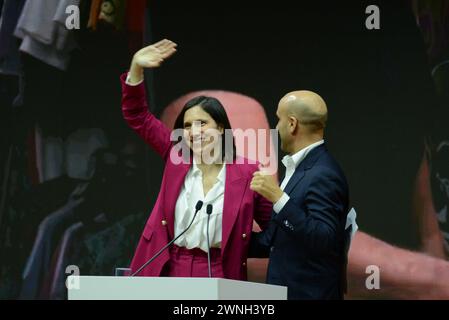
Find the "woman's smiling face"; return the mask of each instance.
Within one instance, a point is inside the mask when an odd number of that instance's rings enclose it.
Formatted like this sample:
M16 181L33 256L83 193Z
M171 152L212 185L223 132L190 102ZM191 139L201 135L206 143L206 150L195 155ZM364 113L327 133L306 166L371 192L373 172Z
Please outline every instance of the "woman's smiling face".
M184 137L188 145L192 150L194 154L200 154L206 149L210 149L219 141L214 137L218 134L220 135L224 133L223 127L218 125L214 119L200 106L194 106L186 111L184 115Z

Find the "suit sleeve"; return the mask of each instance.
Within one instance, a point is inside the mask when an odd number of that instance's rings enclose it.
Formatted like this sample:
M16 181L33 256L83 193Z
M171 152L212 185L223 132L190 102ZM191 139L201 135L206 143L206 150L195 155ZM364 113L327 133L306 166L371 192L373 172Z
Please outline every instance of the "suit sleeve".
M252 232L248 255L249 258L268 258L270 253L271 240L273 237L276 227L275 223L271 220L266 229L261 232Z
M167 160L172 144L170 137L170 130L158 119L151 113L149 112L143 83L135 86L126 85L126 74L121 75L122 95L122 113L125 120L132 129L165 160Z
M296 197L292 194L289 200L280 212L275 215L274 219L279 226L286 232L293 236L311 252L319 254L328 252L334 248L338 238L337 236L341 228L342 215L346 213L347 201L347 189L346 182L335 172L327 168L320 168L320 170L312 180L306 193L305 200L301 205Z

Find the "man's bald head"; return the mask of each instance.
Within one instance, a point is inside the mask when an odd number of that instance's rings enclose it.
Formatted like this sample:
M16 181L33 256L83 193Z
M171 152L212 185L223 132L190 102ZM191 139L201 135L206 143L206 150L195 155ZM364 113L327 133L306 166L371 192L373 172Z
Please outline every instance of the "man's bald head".
M325 128L327 120L327 106L323 99L317 94L311 91L302 90L300 91L294 91L287 94L280 100L279 105L288 115L296 118L300 124L307 128L309 132L313 133L314 132L321 131Z

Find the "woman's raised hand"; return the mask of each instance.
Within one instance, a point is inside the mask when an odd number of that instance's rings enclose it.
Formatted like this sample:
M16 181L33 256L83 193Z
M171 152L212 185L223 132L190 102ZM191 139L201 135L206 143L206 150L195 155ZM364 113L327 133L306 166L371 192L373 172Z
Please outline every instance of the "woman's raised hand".
M140 82L143 78L143 68L154 68L159 67L162 63L176 52L176 48L177 44L169 40L165 39L149 46L143 48L136 52L133 58L130 69L130 83L136 83Z

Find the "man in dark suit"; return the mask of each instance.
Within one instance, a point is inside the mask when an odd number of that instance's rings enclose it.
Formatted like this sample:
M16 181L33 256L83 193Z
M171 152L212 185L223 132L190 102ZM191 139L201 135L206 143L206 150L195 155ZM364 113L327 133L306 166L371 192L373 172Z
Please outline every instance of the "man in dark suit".
M288 154L282 161L286 168L286 173L280 187L273 177L261 171L255 172L250 188L274 203L271 224L264 232L253 234L251 248L252 254L259 257L269 255L267 283L288 286L288 299L342 299L345 288L346 260L348 239L345 227L349 203L348 186L345 176L337 162L328 152L323 140L327 117L327 106L319 95L310 91L295 91L284 96L279 103L277 111L278 122L277 127L281 141L281 149Z

